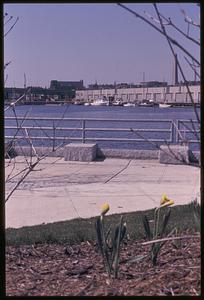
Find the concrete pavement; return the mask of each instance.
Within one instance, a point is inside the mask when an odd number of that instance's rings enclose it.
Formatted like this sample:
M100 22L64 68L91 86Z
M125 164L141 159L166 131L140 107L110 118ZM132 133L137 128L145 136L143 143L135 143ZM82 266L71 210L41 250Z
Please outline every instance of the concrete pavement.
M195 167L184 165L179 165L161 164L156 160L136 160L108 158L103 161L83 162L78 162L66 161L62 158L48 157L38 164L35 171L31 172L25 180L13 194L6 203L6 228L12 227L15 228L78 218L88 218L100 214L100 206L105 202L110 203L110 210L108 214L150 209L156 207L159 203L163 193L167 194L169 198L173 199L176 205L184 204L188 203L196 198L200 201L200 169ZM13 169L12 176L25 168L25 162L23 157L16 157L15 168L6 162L6 177ZM20 174L6 184L6 194L16 184Z

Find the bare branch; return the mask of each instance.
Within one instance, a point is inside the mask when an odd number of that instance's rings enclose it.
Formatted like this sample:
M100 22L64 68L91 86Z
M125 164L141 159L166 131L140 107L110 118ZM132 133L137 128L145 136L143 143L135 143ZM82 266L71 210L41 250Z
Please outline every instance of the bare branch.
M15 111L15 106L12 106L15 117L17 125L17 130L14 137L14 139L20 129L24 129L25 135L26 135L26 139L30 146L31 147L30 162L28 161L26 156L25 153L24 153L24 157L27 163L27 167L26 167L22 170L21 170L12 176L13 171L8 175L6 183L7 182L8 183L9 182L16 177L17 177L23 173L23 175L21 177L9 193L6 198L6 202L8 201L11 196L14 192L25 179L30 173L30 172L34 171L34 169L38 164L39 162L48 156L49 156L50 152L56 151L58 149L63 146L65 142L62 142L61 144L50 151L49 151L40 157L37 153L37 152L28 133L27 129L22 127L23 123L26 121L26 117L28 113L28 111L20 125ZM37 160L33 163L32 162L32 152L33 152ZM63 114L62 120L67 110L67 108L66 108ZM24 152L23 148L22 147L22 152Z
M10 61L4 65L4 70L5 70L7 66L12 62Z
M200 28L200 24L194 22L191 17L188 16L184 9L181 8L180 10L181 12L184 16L184 21L191 25L195 26Z
M191 102L193 106L194 110L198 123L200 123L200 119L198 113L196 109L196 106L191 93L189 87L188 83L185 77L184 73L182 69L179 61L177 59L177 64L179 68L180 72L182 76L186 87L191 100ZM165 27L163 26L159 11L158 10L156 3L153 3L153 5L157 14L159 21L160 19L160 23L163 33L163 34L166 38L172 53L175 58L176 58L176 55L173 48L171 44L172 42L168 35L166 33Z
M200 42L197 40L191 37L187 34L184 32L173 23L170 17L168 19L160 13L160 15L166 22L165 24L162 20L163 25L169 25L171 26L180 33L188 39L195 43L196 44L200 46ZM155 18L145 11L144 12L146 15L157 23L160 23L159 20Z
M157 23L161 24L160 23L159 20L155 18L145 11L143 12L151 19ZM170 21L165 18L164 18L166 22L165 24L163 21L163 25L170 25Z
M19 17L17 17L14 23L10 28L4 35L5 38L8 34L14 27L18 21L19 19Z
M6 77L4 81L4 85L5 85L8 79L8 74L6 74Z
M23 130L25 130L26 136L28 140L32 150L33 150L34 153L38 160L39 158L39 157L34 146L30 137L26 128Z
M200 141L200 137L198 135L194 124L192 119L190 119L193 129L193 130L187 126L187 125L182 122L183 126L187 129L188 129L190 133L191 133L195 136L198 141Z
M15 101L9 104L4 110L5 113L9 108L13 108L17 103L25 97L26 93L28 93L30 91L30 87L29 90L21 96Z
M120 3L117 3L117 5L118 5L124 9L128 11L137 17L141 19L146 23L148 24L161 34L164 35L165 35L163 31L153 24L148 20L133 10ZM171 42L173 44L180 49L193 60L199 65L200 65L199 61L189 52L175 40L168 35L166 35Z
M198 78L200 78L200 74L197 72L196 67L193 63L190 63L188 59L184 56L184 58L187 62ZM198 65L197 67L199 67Z
M144 140L146 142L147 142L155 147L159 150L168 155L169 155L169 153L178 161L182 162L184 164L192 166L199 167L198 165L191 162L187 162L183 160L181 160L183 159L177 156L175 152L171 149L170 145L165 139L164 141L165 145L169 148L168 149L169 152L165 151L167 150L162 149L158 143L150 141L149 139L144 137L141 133L137 132L138 131L130 127L130 131L134 133ZM174 125L179 134L182 141L185 142L185 141L182 136L180 132L175 123L174 121L173 123Z
M10 16L8 20L4 23L4 26L9 22L12 20L13 16ZM6 17L5 15L4 18Z
M31 164L27 171L19 180L16 184L15 186L10 192L7 196L5 200L6 203L8 200L14 192L23 181L28 175L35 167L38 163L39 161L38 159L35 163Z
M186 239L199 238L200 240L200 235L187 235L189 236L174 237L170 237L158 239L145 242L141 243L143 245L148 245L161 242L175 240Z

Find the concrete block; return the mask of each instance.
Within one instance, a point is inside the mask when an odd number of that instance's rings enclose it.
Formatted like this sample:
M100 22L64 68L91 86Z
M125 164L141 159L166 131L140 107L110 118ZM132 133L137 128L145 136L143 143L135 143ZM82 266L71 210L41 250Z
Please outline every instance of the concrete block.
M160 147L159 154L159 161L160 163L169 164L178 164L189 163L189 147L186 145L168 145L170 146L165 145L161 145Z
M158 157L158 150L142 150L124 149L114 149L102 148L98 147L97 152L97 157L104 158L110 157L111 158L118 158L125 159L123 158L130 159L157 159Z
M92 161L96 158L97 150L97 144L92 144L74 143L69 143L71 144L66 145L64 149L64 157L65 161L82 161L86 162L88 161Z

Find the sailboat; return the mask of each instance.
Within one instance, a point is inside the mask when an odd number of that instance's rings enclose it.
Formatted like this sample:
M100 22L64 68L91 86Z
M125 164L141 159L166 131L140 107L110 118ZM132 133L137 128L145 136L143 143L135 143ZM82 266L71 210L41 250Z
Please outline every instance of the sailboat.
M171 107L171 104L163 103L159 103L159 108L166 108Z
M163 102L159 103L159 108L167 108L171 107L171 104L167 103L166 102L166 97L165 88L164 86L163 95Z
M145 92L145 86L144 88L145 80L145 74L143 71L143 87L142 98L144 99L140 100L141 101L137 104L140 106L146 107L150 107L154 106L154 102L155 101L151 100L146 99L144 95L145 95L144 90ZM148 91L148 87L147 85L146 94L147 96Z

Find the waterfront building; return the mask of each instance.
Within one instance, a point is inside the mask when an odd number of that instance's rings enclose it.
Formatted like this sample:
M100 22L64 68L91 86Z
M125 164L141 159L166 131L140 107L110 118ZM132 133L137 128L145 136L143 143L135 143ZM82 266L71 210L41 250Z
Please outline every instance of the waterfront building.
M73 103L74 101L77 103L91 102L105 97L110 102L118 101L121 103L130 103L139 104L144 100L150 100L157 104L164 103L175 105L191 105L191 100L185 85L181 82L173 85L169 85L165 82L159 82L155 81L147 82L142 82L136 86L135 84L119 83L98 85L97 83L86 88L83 85L83 80L77 81L62 81L52 80L50 84L50 88L35 87L19 88L14 88L10 87L4 88L4 100L6 104L17 99L26 92L24 99L22 99L21 103L39 103L56 102ZM189 88L194 101L196 104L200 104L200 82L193 82L189 82Z
M116 100L119 99L124 103L130 102L138 104L144 99L148 100L152 100L158 104L163 102L176 105L182 104L185 105L190 105L191 101L185 85L181 83L174 85L168 85L165 83L157 85L151 81L151 84L146 83L136 87L118 88L120 87L115 88L91 89L89 88L81 90L76 90L76 99L80 101L90 101L99 99L104 96L108 99L113 98ZM194 101L196 104L200 104L200 82L189 82L189 88Z

